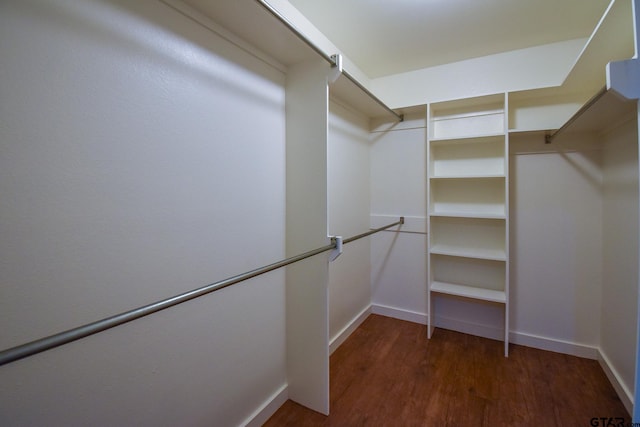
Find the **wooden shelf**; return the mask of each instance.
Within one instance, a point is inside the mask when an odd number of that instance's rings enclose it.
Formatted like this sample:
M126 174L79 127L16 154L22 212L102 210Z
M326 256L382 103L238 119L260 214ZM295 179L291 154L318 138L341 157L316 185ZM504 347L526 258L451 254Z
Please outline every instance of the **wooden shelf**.
M432 254L446 255L500 261L506 261L506 234L505 223L503 219L454 218L450 217L431 217L430 250Z
M437 143L456 143L454 142L467 143L472 142L475 140L483 138L489 138L504 137L504 132L488 132L490 133L478 134L471 134L459 136L455 135L444 137L440 137L432 138L430 142Z
M505 260L497 260L475 257L465 257L457 255L441 254L437 254L432 252L429 257L430 263L430 274L432 282L452 283L469 286L471 287L496 291L504 291L506 288L506 277L505 275L507 267Z
M486 301L501 303L506 303L506 293L503 291L499 291L475 287L444 282L434 281L431 285L431 291L443 294L469 298Z
M444 140L431 140L429 146L430 154L429 169L431 178L448 177L472 178L479 177L505 177L505 134L499 135L483 136L472 138L459 138Z
M441 179L430 180L430 213L438 215L480 217L504 217L506 210L505 202L506 198L505 191L506 183L504 177L479 179L471 178Z
M508 353L508 256L508 199L509 139L507 131L508 115L506 93L488 96L430 104L427 109L429 128L427 143L428 238L429 244L427 259L429 275L428 293L429 315L427 321L429 338L433 327L433 293L437 293L505 304L505 357Z
M467 175L461 174L455 175L446 175L430 176L429 179L482 179L501 178L505 178L505 174L471 174Z
M449 101L432 104L430 110L429 125L429 136L431 141L441 141L490 136L504 135L505 120L504 99L503 95L491 95L475 98Z
M489 143L504 142L504 132L499 132L495 133L491 133L482 135L476 135L464 137L435 138L430 139L431 147L454 146L458 144L466 145L467 144L478 144Z
M506 215L503 213L496 213L474 212L469 212L447 211L437 211L429 213L429 217L437 217L460 218L464 218L487 219L498 219L502 220L506 219Z
M431 246L431 253L433 254L451 256L498 261L506 261L506 255L505 250L480 248L473 248L440 244Z

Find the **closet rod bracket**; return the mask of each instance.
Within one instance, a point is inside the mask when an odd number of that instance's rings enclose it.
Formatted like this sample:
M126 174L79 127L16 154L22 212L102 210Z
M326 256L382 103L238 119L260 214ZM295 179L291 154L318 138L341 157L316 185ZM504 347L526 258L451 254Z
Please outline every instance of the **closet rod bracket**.
M343 237L341 236L332 236L330 237L331 241L331 244L334 245L334 249L330 252L329 257L329 261L334 261L342 254L343 250Z
M330 58L332 62L332 67L337 68L342 72L343 65L342 67L342 65L343 63L341 54L333 54L335 55L331 55Z
M330 57L332 61L331 66L331 70L329 74L329 83L333 83L342 75L343 69L343 64L342 55L338 54L335 54Z

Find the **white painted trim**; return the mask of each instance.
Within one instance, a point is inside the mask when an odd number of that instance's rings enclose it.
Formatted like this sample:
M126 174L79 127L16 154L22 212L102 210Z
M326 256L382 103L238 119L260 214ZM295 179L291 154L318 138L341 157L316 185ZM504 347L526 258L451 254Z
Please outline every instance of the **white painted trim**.
M488 326L479 324L461 321L451 318L436 316L434 326L437 327L492 339L502 340L502 330ZM420 324L427 325L427 314L418 312L411 311L395 307L374 304L372 307L372 313Z
M309 248L328 244L327 229L327 128L329 110L327 86L328 67L322 58L315 59L290 66L286 78L286 127L286 228L285 236L287 256L292 256ZM304 262L291 265L286 269L286 365L290 399L300 404L323 414L329 415L329 293L328 289L329 275L328 255L310 258Z
M435 316L434 325L435 327L459 332L467 334L481 337L496 340L503 341L504 337L504 329L472 322L467 322L452 318L440 316Z
M240 425L246 427L261 427L288 399L288 385L284 384L249 417Z
M409 321L415 323L426 325L427 323L427 315L424 313L415 312L395 307L388 306L375 304L372 304L372 313L401 320Z
M598 359L599 349L594 346L570 342L553 338L540 336L516 331L510 331L509 336L511 343L539 349L592 359ZM491 339L499 340L503 340L503 329L494 327L489 325L483 325L462 321L452 318L437 316L435 320L435 327L451 330ZM410 311L395 307L373 304L372 307L372 313L420 324L426 325L427 314Z
M598 356L599 349L595 346L571 342L548 337L544 337L521 332L510 331L510 341L515 344L550 351L596 360Z
M357 315L340 331L332 338L330 339L329 350L330 355L359 327L366 319L372 312L372 307L369 305Z
M605 374L614 388L618 396L629 413L633 414L633 395L621 380L621 377L611 363L608 357L603 353L602 349L598 349L598 355L597 359Z

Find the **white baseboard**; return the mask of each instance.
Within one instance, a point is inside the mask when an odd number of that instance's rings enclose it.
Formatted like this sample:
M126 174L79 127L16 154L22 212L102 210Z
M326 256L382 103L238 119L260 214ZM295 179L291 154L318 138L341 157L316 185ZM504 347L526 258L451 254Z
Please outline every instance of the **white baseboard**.
M288 385L286 384L279 389L260 407L241 425L247 427L261 427L288 399Z
M575 343L567 341L520 332L514 331L510 331L510 342L516 344L539 349L561 353L594 360L598 359L598 353L599 351L597 347L590 345Z
M436 316L434 320L435 327L460 332L467 334L500 341L504 340L504 333L503 329L490 325L476 323L464 321L458 319L440 316Z
M441 328L483 337L493 339L502 339L502 331L492 326L490 326L467 322L452 318L439 316L435 318L435 326ZM427 324L427 314L384 305L372 305L372 313L425 325Z
M426 314L402 309L395 307L388 306L375 304L372 304L371 308L373 314L376 314L401 320L409 321L415 323L426 325L427 323L427 318Z
M329 350L331 354L356 330L372 312L372 307L368 306L357 315L340 331L330 340Z
M610 362L609 358L599 348L598 353L598 360L607 377L613 386L620 399L627 410L629 414L633 414L633 395L627 386L621 381L621 377Z
M515 331L510 331L510 342L516 344L539 349L593 359L598 359L598 351L597 347L569 342ZM486 338L498 340L503 340L503 330L492 325L485 325L467 322L452 318L439 316L435 318L435 326L441 328L469 334ZM426 325L427 321L427 314L415 312L394 307L379 305L372 305L372 313L408 321L420 324Z

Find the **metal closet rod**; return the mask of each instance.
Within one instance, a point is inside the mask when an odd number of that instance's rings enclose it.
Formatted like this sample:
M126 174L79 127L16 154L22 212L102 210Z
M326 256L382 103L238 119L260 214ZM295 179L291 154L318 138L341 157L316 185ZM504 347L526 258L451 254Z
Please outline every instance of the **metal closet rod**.
M327 54L322 50L301 32L283 15L271 5L267 2L263 0L256 0L256 2L264 8L282 23L302 41L333 66L337 65L335 57ZM365 87L354 77L346 71L342 69L342 74L366 94L387 111L396 117L400 122L404 121L404 115L398 113L390 108L381 100Z
M609 91L606 86L599 91L582 106L564 125L551 134L545 136L545 143L550 144L559 134L563 132L585 112L593 105L603 96Z
M331 237L331 244L241 274L186 292L182 294L147 305L109 317L65 331L27 343L1 351L0 356L0 366L28 357L109 329L199 297L288 265L336 248L336 237ZM404 217L400 217L399 221L343 240L343 244L353 241L404 223Z

